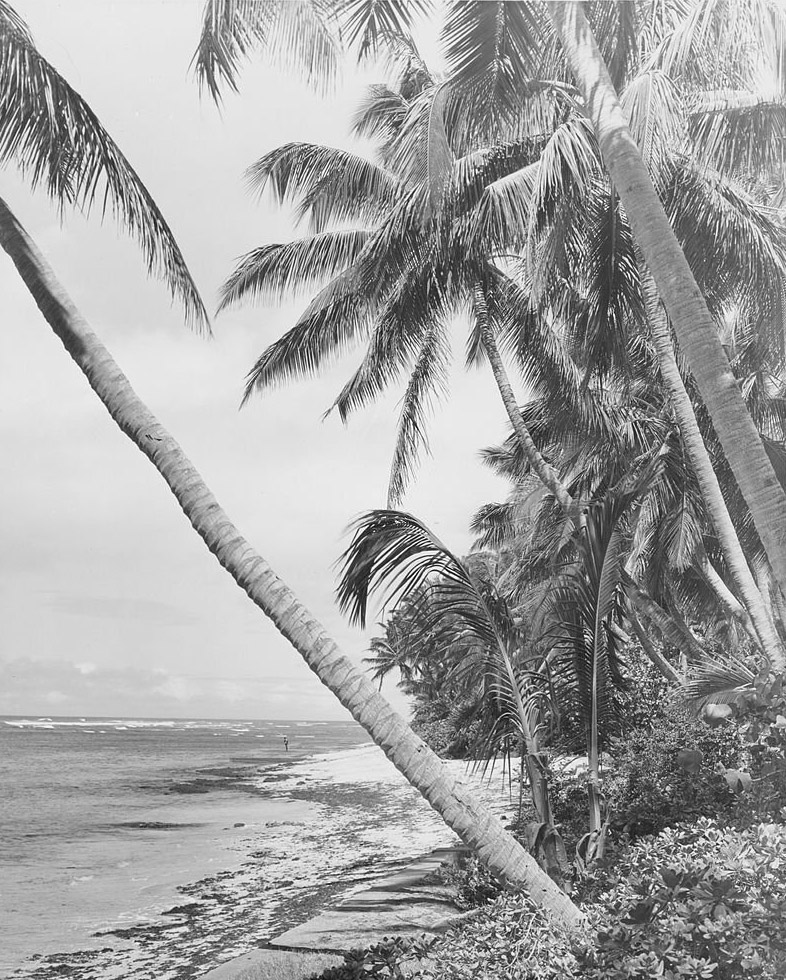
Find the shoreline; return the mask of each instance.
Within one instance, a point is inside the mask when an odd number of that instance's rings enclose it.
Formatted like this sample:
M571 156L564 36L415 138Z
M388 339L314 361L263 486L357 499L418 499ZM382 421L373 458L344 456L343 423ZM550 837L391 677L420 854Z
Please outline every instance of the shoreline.
M208 775L219 785L224 778L234 792L247 793L248 809L258 817L222 829L224 859L216 872L176 887L177 900L161 910L153 922L105 930L97 936L99 949L41 956L33 967L14 975L32 980L54 980L70 970L82 980L197 980L219 966L260 947L354 893L403 868L417 858L458 839L374 744L288 758L265 759L262 772L245 757ZM514 804L501 798L499 781L482 788L482 795L492 798L495 808L512 812ZM480 777L467 775L465 762L448 762L460 778L477 786ZM280 819L263 819L271 804L284 813ZM210 790L200 786L207 794L196 799L210 800ZM237 810L241 809L242 796L237 795Z

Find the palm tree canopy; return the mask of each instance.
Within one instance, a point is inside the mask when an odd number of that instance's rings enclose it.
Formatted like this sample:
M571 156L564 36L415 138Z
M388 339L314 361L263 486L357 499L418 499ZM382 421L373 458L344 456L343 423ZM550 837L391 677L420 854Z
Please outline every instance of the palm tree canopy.
M206 310L173 234L143 182L85 101L37 50L29 29L6 0L0 0L0 164L15 163L33 186L43 185L60 208L74 206L89 210L98 202L103 215L109 210L139 242L149 271L164 280L173 296L182 303L188 320L198 329L210 330Z

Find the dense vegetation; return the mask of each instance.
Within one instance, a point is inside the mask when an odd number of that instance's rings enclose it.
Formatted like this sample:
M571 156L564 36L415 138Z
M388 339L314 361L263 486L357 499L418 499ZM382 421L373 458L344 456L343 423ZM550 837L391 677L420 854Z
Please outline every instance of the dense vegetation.
M412 14L429 3L250 3L210 0L195 63L211 94L237 84L240 63L256 46L294 54L311 75L331 75L344 42L365 55L385 52L392 71L359 106L353 131L371 144L368 156L301 143L270 150L250 170L251 183L296 206L310 232L294 242L261 245L242 259L225 284L221 307L307 288L316 294L291 329L261 354L249 373L247 395L315 373L352 345L364 346L362 361L330 406L346 418L398 382L404 391L386 508L361 516L342 561L338 605L363 625L374 593L392 610L370 653L377 679L394 670L415 701L415 726L440 754L483 760L505 755L522 781L516 845L499 831L477 833L469 807L457 828L494 869L529 885L530 894L500 895L464 930L429 948L397 942L351 957L332 977L397 976L413 958L429 977L779 977L784 968L786 750L786 389L784 385L786 10L774 0L679 0L596 3L448 2L443 39L447 71L440 77L421 58L411 31ZM105 351L83 329L10 213L0 204L0 239L54 327L118 422L160 469L210 549L382 745L396 731L391 757L425 795L439 763L411 765L421 748L231 525L171 439L120 381ZM159 211L86 106L38 54L24 23L0 0L5 111L0 116L0 159L14 160L62 204L92 203L98 183L197 322L204 310ZM414 516L398 509L426 448L430 402L445 390L453 332L467 326L466 364L489 366L511 430L483 459L510 482L510 496L474 515L475 549L462 558ZM468 869L465 892L494 893L494 883L476 866ZM513 395L511 371L526 391L522 404ZM446 814L461 810L455 799L440 801Z
M414 729L441 755L484 763L502 755L522 783L515 833L552 879L582 907L588 926L556 941L555 924L524 897L500 897L466 930L429 950L391 944L349 959L333 976L398 976L407 958L421 960L429 977L725 977L782 974L785 950L779 919L786 879L776 854L783 841L784 785L782 674L786 665L782 546L771 541L738 454L740 438L762 447L775 496L783 499L786 454L782 317L786 264L782 184L786 133L783 11L766 2L586 3L600 51L590 53L580 11L554 4L451 4L443 39L448 71L442 78L428 69L403 21L383 31L394 69L393 81L372 87L355 117L355 132L373 144L370 160L307 144L272 150L249 171L254 183L297 205L312 231L295 242L260 247L243 258L225 285L224 305L315 286L314 298L291 329L262 353L250 373L247 394L314 373L348 345L361 344L364 359L330 407L346 418L398 381L405 385L386 508L361 516L342 560L338 604L363 625L374 593L392 610L368 658L377 679L393 672L414 703ZM468 324L467 365L488 363L511 425L507 439L484 453L485 462L510 481L510 497L474 515L475 549L462 558L400 505L424 448L430 401L445 390L451 331ZM668 223L683 253L666 277L647 241L656 210ZM623 106L613 125L596 95L603 58ZM704 301L684 320L674 285L683 273ZM466 871L463 894L494 891L475 865ZM645 184L658 192L662 209L638 211ZM527 386L523 405L513 398L510 364ZM640 150L625 165L626 119ZM735 409L720 409L721 374ZM690 325L701 320L707 328L698 342Z

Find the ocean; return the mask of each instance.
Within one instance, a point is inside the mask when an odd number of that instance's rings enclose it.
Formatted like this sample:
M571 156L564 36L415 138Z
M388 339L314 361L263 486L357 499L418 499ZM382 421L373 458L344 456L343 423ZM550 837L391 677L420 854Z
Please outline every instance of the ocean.
M397 815L406 822L413 805L409 786L385 800L381 787L328 788L302 762L314 754L354 751L371 742L357 723L34 718L0 718L0 977L33 980L70 976L85 980L188 980L314 913L337 889L367 877L370 865L385 854L392 864L409 856L407 841L399 842L400 855L378 846L371 831Z

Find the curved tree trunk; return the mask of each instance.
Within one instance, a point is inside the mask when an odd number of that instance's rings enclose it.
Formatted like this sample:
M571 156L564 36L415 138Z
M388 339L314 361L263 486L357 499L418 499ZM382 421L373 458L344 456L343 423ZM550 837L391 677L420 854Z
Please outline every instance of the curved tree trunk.
M712 591L723 609L727 615L737 620L743 627L754 643L759 644L759 640L750 618L744 606L731 591L707 555L703 552L694 563L695 569Z
M691 401L681 377L674 353L666 314L659 302L656 287L648 270L640 270L648 320L661 371L680 430L682 441L699 485L708 515L716 532L728 568L744 605L742 620L746 621L748 614L765 655L773 667L780 672L786 669L786 655L743 551L698 425ZM714 590L720 594L718 576L712 577L712 568L706 571ZM725 604L733 608L725 597L721 596Z
M637 613L642 615L656 627L667 642L678 648L688 662L705 659L706 652L686 624L677 620L667 612L645 592L639 588L627 571L623 575L623 581L630 601Z
M645 654L651 662L669 682L679 686L684 686L684 680L668 660L657 650L642 626L634 609L631 608L629 618L635 634Z
M574 501L557 474L556 470L546 461L536 446L525 424L518 404L516 400L490 326L485 292L481 283L477 283L474 292L475 317L478 325L484 350L489 360L495 380L509 419L525 457L540 480L552 493L564 512L570 516L574 510Z
M628 126L609 75L580 3L549 0L548 8L585 101L586 111L596 132L602 157L625 209L632 231L655 281L736 480L748 506L778 584L786 595L786 494L777 479L722 348L715 325L662 206Z
M5 204L0 200L0 244L10 256L41 311L118 426L151 461L167 483L189 521L217 560L303 657L307 664L381 747L394 764L450 826L496 874L512 885L527 887L532 898L565 924L578 924L583 915L491 813L476 800L378 692L367 676L342 654L333 640L259 554L252 549L228 518L180 447L141 401L113 359L76 310L45 261Z

